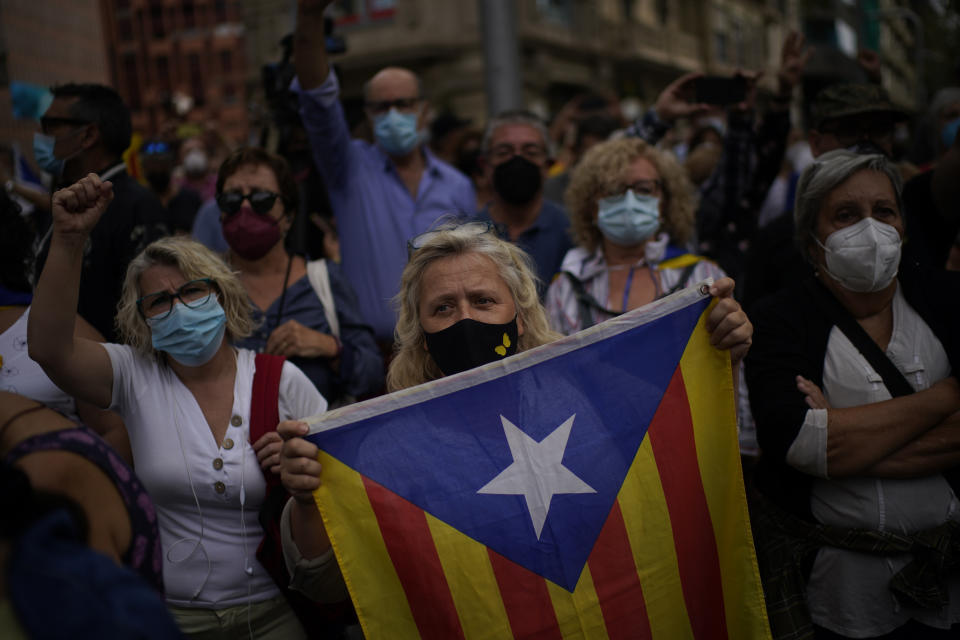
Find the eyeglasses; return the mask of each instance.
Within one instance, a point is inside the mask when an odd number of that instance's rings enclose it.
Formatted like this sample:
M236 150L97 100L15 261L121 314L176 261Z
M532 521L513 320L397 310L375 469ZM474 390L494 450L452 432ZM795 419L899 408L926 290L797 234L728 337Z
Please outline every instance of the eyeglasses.
M509 144L505 143L494 146L490 152L490 159L496 164L506 161L517 155L519 155L532 162L536 163L540 162L546 158L547 154L546 148L542 145L532 143L523 145L519 148Z
M616 197L624 195L627 190L632 190L635 195L641 195L657 197L662 196L662 182L659 180L640 180L628 185L619 185L610 188L605 191L605 197Z
M392 100L378 101L369 101L365 103L365 108L375 115L379 115L388 112L391 108L395 108L399 111L404 111L408 112L415 109L421 99L417 97L412 98L401 98Z
M498 225L491 221L473 221L454 226L450 226L425 232L418 235L407 241L408 259L413 255L413 253L427 244L433 239L445 233L454 232L460 233L471 236L477 236L487 233L492 232L499 236L503 236L503 229Z
M80 126L92 123L88 120L65 117L43 116L40 120L41 131L46 134L52 127L61 126Z
M222 212L228 215L233 215L239 211L244 200L248 200L253 211L260 215L265 215L271 211L276 201L280 196L279 194L265 190L254 190L245 195L238 191L230 191L221 193L217 196L216 200L219 207Z
M190 281L184 284L173 293L164 291L146 295L136 300L137 308L144 318L160 320L168 316L173 308L174 299L179 299L182 304L189 308L197 308L203 305L215 291L215 285L212 279L204 278Z

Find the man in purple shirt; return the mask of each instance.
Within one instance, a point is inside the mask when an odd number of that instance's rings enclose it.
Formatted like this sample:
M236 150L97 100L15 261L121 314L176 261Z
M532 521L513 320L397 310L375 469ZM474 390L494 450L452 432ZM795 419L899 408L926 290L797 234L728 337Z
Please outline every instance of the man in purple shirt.
M317 166L324 178L340 233L343 269L357 293L362 313L380 342L392 342L396 318L390 299L399 291L400 275L407 260L406 241L429 229L437 219L447 215L466 217L475 212L475 196L469 179L433 155L423 143L425 104L417 76L408 70L389 66L379 72L364 86L365 109L376 138L376 144L351 139L340 101L338 80L329 66L325 50L323 12L332 0L300 0L294 41L297 77L290 88L299 94L301 113Z

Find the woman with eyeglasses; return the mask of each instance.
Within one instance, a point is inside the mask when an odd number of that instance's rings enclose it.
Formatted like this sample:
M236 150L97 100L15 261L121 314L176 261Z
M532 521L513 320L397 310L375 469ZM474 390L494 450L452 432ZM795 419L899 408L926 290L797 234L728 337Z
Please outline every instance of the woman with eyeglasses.
M238 345L255 351L288 357L307 375L329 402L339 404L350 398L375 393L383 387L383 362L371 328L362 321L354 292L335 262L321 259L310 262L288 250L283 241L291 228L298 204L298 189L289 166L283 158L258 148L250 147L233 152L221 165L217 179L217 196L224 236L229 246L227 261L236 271L253 304L255 327L249 336L239 341Z
M694 230L695 190L682 168L669 156L639 139L629 138L600 143L588 151L575 169L566 193L566 205L571 217L571 231L578 246L567 252L559 274L548 289L545 305L553 327L567 336L710 277L714 278L722 292L722 304L739 307L731 297L733 283L715 263L687 252L685 248Z
M255 353L233 346L253 329L249 297L239 279L219 257L195 241L182 237L167 237L151 244L128 265L116 321L125 344L102 344L74 336L81 261L86 239L112 199L112 185L93 174L53 195L53 228L50 252L36 289L28 330L30 355L62 390L121 415L127 427L136 471L156 504L163 551L163 573L168 605L182 630L191 637L305 637L304 630L269 574L256 559L257 546L264 534L257 516L266 495L265 473L279 473L280 437L273 431L249 444ZM279 376L277 410L281 420L312 415L325 411L328 404L310 381L295 365L285 361Z

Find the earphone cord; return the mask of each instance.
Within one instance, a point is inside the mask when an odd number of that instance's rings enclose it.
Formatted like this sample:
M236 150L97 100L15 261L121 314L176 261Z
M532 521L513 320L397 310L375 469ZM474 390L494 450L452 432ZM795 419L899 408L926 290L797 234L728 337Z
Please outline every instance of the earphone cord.
M167 403L173 410L175 426L186 473L200 521L200 533L198 539L188 538L182 538L174 542L167 550L166 554L167 560L174 564L178 564L184 562L194 555L197 549L201 550L207 562L207 569L204 579L191 597L191 601L195 600L207 583L212 572L212 564L203 544L204 532L204 522L199 500L192 479L188 462L186 458L182 437L181 429L177 407L171 400L169 393L169 385L166 385L165 392ZM173 560L172 554L175 547L182 543L195 541L195 545L188 555L179 560Z

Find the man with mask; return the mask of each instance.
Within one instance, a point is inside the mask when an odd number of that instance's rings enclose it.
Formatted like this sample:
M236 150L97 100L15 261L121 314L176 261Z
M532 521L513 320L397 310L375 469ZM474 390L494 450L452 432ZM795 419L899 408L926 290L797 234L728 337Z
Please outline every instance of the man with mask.
M551 158L548 133L541 119L532 113L518 110L503 112L488 123L481 146L481 160L487 182L493 186L493 201L479 213L478 219L496 223L508 238L523 249L533 258L539 280L538 289L542 298L553 276L558 272L566 252L573 246L568 232L569 220L564 210L556 204L544 198L543 189Z
M881 153L890 158L893 154L894 131L897 124L907 118L907 114L891 102L886 93L880 86L871 84L844 83L828 86L818 93L812 108L812 126L808 134L812 154L815 158L828 151L844 148L860 153L869 152Z
M126 173L122 155L129 146L132 128L129 111L118 94L112 88L93 84L69 84L52 88L53 101L40 120L40 130L34 136L34 156L38 165L53 176L55 188L72 184L90 173L97 173L102 180L111 180L115 197L90 235L84 255L79 296L78 312L109 341L115 342L119 339L114 326L114 318L127 265L146 245L166 234L165 211L160 199ZM35 273L40 273L49 248L49 231L41 236ZM38 226L44 230L48 224L48 218Z
M343 270L357 293L361 309L383 347L392 342L396 317L390 301L399 289L401 272L407 260L406 241L431 227L443 215L466 216L475 212L475 196L470 181L457 170L435 157L424 145L426 103L416 74L396 66L380 70L364 86L365 112L374 133L375 144L351 139L339 96L339 83L329 64L325 47L323 12L332 0L299 0L295 38L295 63L297 74L290 89L299 94L301 113L317 166L326 183L341 240Z

